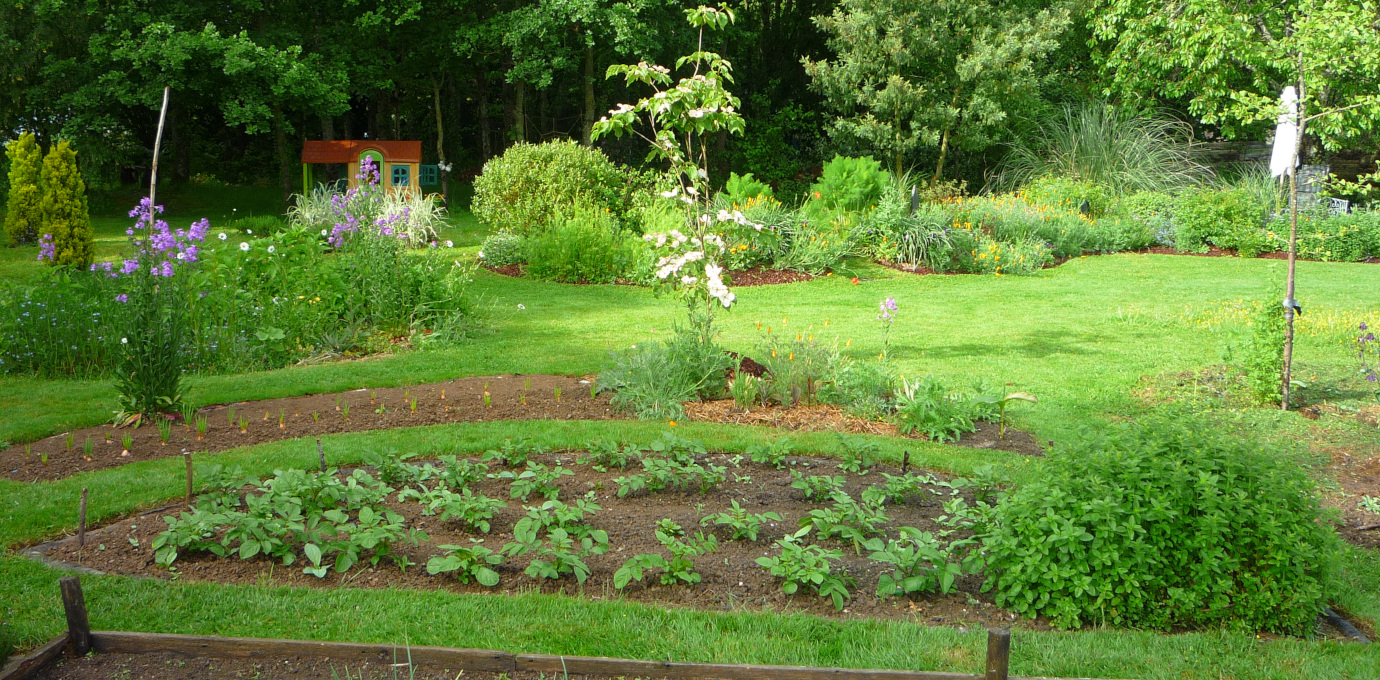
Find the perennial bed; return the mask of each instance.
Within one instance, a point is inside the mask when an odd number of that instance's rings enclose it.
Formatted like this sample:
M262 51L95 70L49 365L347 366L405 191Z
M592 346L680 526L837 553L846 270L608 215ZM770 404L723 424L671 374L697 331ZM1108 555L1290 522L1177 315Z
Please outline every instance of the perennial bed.
M180 456L185 451L218 451L272 441L329 434L448 423L538 419L599 420L621 417L609 406L607 396L591 396L589 383L573 377L548 375L507 375L465 378L403 388L366 389L206 407L196 412L206 420L206 433L199 439L193 422L190 426L178 417L164 445L158 427L117 428L107 425L80 429L0 451L0 475L15 480L57 479L88 471L111 468L138 461ZM126 449L123 438L129 436L133 445ZM89 456L84 448L88 440L92 443ZM240 418L246 420L243 432L240 427ZM235 423L229 418L233 408Z
M878 598L878 576L893 571L889 564L868 559L871 549L840 538L824 539L811 533L805 541L842 552L832 571L856 579L840 609L804 586L795 595L784 594L781 582L755 560L781 552L777 541L798 532L801 518L834 505L828 498L808 500L793 486L793 473L846 478L841 490L858 500L869 486L886 484L883 473L898 475L900 470L877 464L864 476L840 470L837 460L790 456L781 470L724 454L697 454L693 463L711 471L722 465L724 480L700 495L693 490L632 491L621 498L618 480L641 472L635 457L625 470L600 471L581 454L534 454L529 459L550 469L558 465L572 473L558 478L559 500L572 507L587 499L601 507L579 521L590 529L607 532L607 552L582 556L590 574L582 585L568 572L558 579L536 578L523 573L536 553L513 555L495 567L498 585L461 584L453 573L428 574L427 561L444 554L437 546L484 547L496 553L515 538L517 522L546 501L536 492L524 502L511 497L509 481L485 477L467 484L470 492L507 503L490 517L488 534L456 519L441 520L441 510L424 516L424 506L414 498L399 502L399 490L419 483L392 482L394 489L379 506L381 512L396 512L408 530L424 531L427 538L413 545L401 539L391 543L391 551L414 564L403 571L389 557L371 566L369 549L361 551L359 564L340 573L331 568L322 579L302 571L311 566L298 545L293 566L261 554L245 559L180 549L170 569L155 563L155 539L169 527L162 517L175 517L186 509L181 506L123 520L87 534L84 549L73 538L36 549L48 558L122 575L242 584L267 584L314 587L416 588L503 594L531 591L577 594L594 599L621 597L660 604L708 609L783 609L829 616L856 616L909 620L936 625L1012 624L1016 616L997 607L980 590L981 576L957 576L952 593ZM885 505L880 537L899 538L901 526L941 535L952 528L940 518L954 514L944 503L973 504L973 488L924 473L917 491ZM717 536L715 549L692 560L702 582L661 585L661 569L651 568L620 590L615 588L615 573L636 554L667 554L657 522L668 519L683 527L685 543L699 542L698 532ZM733 540L730 528L701 520L733 508L734 500L746 513L779 513L780 520L765 520L755 540ZM523 471L490 460L489 474ZM1045 629L1042 621L1021 620L1020 625ZM960 527L947 541L969 534ZM328 554L321 564L331 565L335 557Z
M749 269L725 272L733 286L746 287L792 283L812 280L817 277L807 273L791 270L778 269L762 266L756 266ZM503 276L518 278L524 277L524 265L516 264L510 264L501 266L484 265L484 269ZM637 285L626 281L619 281L617 285Z

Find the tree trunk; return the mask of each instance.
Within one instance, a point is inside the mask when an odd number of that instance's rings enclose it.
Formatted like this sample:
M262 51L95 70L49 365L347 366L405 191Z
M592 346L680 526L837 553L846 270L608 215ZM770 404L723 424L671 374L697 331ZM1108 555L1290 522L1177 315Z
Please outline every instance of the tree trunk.
M492 127L489 108L490 109L488 85L484 72L481 68L475 81L476 85L478 101L478 113L480 134L481 158L486 163L492 156Z
M289 205L293 187L287 144L286 121L280 107L273 107L274 136L275 150L278 157L284 207Z
M1287 273L1285 297L1282 303L1284 307L1285 333L1281 378L1282 386L1281 410L1288 410L1290 398L1295 309L1297 305L1295 299L1298 208L1298 191L1297 176L1306 125L1306 94L1301 55L1298 73L1297 133L1290 171L1290 231L1288 247Z
M592 129L596 121L594 85L595 81L594 68L594 56L593 47L587 44L585 49L584 62L584 124L582 128L581 143L587 146L592 145Z
M947 124L942 134L941 145L939 156L936 167L935 173L930 182L931 186L937 185L941 178L952 133L961 123L961 111L951 123ZM956 89L951 101L951 109L957 107L962 87Z
M448 175L446 167L446 159L444 145L444 133L440 82L434 76L432 80L434 105L434 111L436 122L436 143L439 177L442 189L443 202L448 208L449 204L449 196Z
M515 89L514 108L514 117L513 124L514 132L513 137L516 142L522 142L526 141L525 85L521 80L514 84Z

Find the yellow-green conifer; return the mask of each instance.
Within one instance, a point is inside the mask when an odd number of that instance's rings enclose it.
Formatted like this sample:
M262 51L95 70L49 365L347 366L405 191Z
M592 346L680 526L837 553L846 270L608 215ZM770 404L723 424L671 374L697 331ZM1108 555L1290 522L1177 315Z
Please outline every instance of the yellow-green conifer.
M27 132L5 145L10 164L8 176L9 190L5 220L5 230L14 244L36 242L41 222L41 195L39 190L41 154L34 134Z
M73 265L84 269L92 263L94 241L84 184L77 166L77 154L68 141L62 141L51 147L43 162L42 181L43 189L41 234L51 234L54 248L52 263L58 265Z

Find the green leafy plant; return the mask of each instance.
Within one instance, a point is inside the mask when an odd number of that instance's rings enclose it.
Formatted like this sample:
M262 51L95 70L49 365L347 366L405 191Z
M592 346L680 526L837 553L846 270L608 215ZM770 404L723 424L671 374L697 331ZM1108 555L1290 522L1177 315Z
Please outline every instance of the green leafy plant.
M121 439L122 447L124 451L130 451L133 446L133 439L131 435L127 433L121 435Z
M1046 615L1062 628L1093 621L1158 629L1227 625L1292 634L1310 632L1332 589L1330 576L1339 541L1325 522L1314 484L1284 449L1237 434L1219 435L1217 426L1199 417L1177 414L1091 433L1049 454L1040 479L1020 486L997 509L983 543L988 556L986 589L994 591L997 604L1027 616Z
M671 556L669 560L658 554L639 554L631 558L614 573L614 587L620 589L625 587L632 581L642 581L645 570L658 569L662 571L660 580L663 585L688 584L700 583L702 576L694 570L694 559L713 552L718 546L717 537L698 532L693 539L687 541L681 538L683 531L677 532L659 528L654 534Z
M644 473L619 477L612 480L619 485L618 496L623 497L643 491L656 492L672 488L683 490L695 489L701 494L707 493L726 479L726 467L714 465L705 466L691 462L681 462L675 459L646 458L641 461L644 468Z
M490 267L499 268L526 263L525 239L522 234L508 229L503 229L490 234L484 241L480 250L480 254L483 264Z
M517 143L507 148L502 155L488 161L474 183L474 196L470 207L478 219L494 231L525 234L564 216L576 205L590 206L602 212L606 209L620 221L630 206L633 190L638 187L632 174L614 164L596 147L584 146L573 140L559 140L541 144Z
M195 423L195 430L197 434L197 439L199 440L203 439L207 431L209 424L207 418L203 415L197 415Z
M590 569L582 560L590 555L606 553L608 549L608 537L606 531L593 529L580 520L598 510L599 506L591 501L581 500L571 507L553 499L536 508L528 508L528 515L518 521L514 529L514 541L505 545L502 552L506 555L514 557L530 554L534 555L524 573L533 578L558 579L565 575L574 575L581 584L589 577Z
M974 573L978 565L979 554L973 550L962 556L963 548L978 542L974 539L945 546L929 532L924 532L914 527L901 527L899 539L885 540L879 537L869 539L862 545L870 551L869 559L892 566L895 570L879 575L877 595L883 597L935 592L947 594L954 591L956 579L968 573Z
M956 441L962 434L975 431L973 402L971 398L961 393L951 391L938 381L931 379L921 379L913 382L903 379L896 405L896 422L902 434L920 433L935 442Z
M857 437L838 434L838 440L843 452L842 459L839 465L839 469L856 474L863 475L874 465L881 451L879 445Z
M802 492L806 500L820 500L832 498L835 493L841 492L846 484L846 478L842 476L804 476L797 470L791 470L792 482L791 487Z
M980 395L975 398L975 403L992 405L998 407L999 439L1004 439L1006 427L1006 412L1009 405L1018 402L1024 402L1034 404L1039 402L1036 397L1024 392L1012 392L1003 397L992 395Z
M428 574L452 573L462 583L476 582L486 587L496 586L500 580L500 575L492 568L503 563L503 556L478 544L483 541L477 541L472 546L443 545L437 546L444 554L429 559L426 566Z
M37 241L41 232L42 215L40 182L41 176L41 152L34 133L26 131L5 145L9 161L5 229L12 243L23 244Z
M636 444L628 444L621 446L615 441L601 439L588 442L586 446L589 454L579 459L579 464L590 464L601 470L606 470L612 468L625 469L630 463L640 460L642 456L642 450Z
M1175 207L1175 225L1174 244L1177 250L1189 252L1207 252L1206 242L1224 249L1236 250L1241 257L1257 257L1268 242L1264 225L1265 207L1243 189L1216 190L1205 189L1184 194Z
M870 494L861 504L842 491L836 491L832 497L834 502L831 508L813 510L799 520L801 528L813 528L820 539L836 538L852 542L856 551L860 552L862 546L867 539L882 532L882 526L891 520L884 512L880 497Z
M796 593L803 587L808 587L821 597L830 598L837 610L842 610L844 605L850 598L849 589L855 581L846 575L842 576L834 572L832 563L842 559L842 551L825 549L816 544L806 544L802 541L811 529L806 527L778 541L779 553L774 556L758 557L755 562L782 580L782 591L789 595Z
M504 471L496 477L501 480L509 481L511 497L525 502L534 492L548 500L555 500L559 494L560 489L557 483L561 476L570 476L575 473L558 465L550 469L534 461L528 461L526 470L519 473L514 471Z
M792 451L792 441L788 438L781 438L766 442L752 445L747 448L746 452L752 462L770 466L779 469L784 469L786 465L786 460Z
M160 442L165 445L169 442L171 434L172 426L171 420L161 416L156 419L156 424L159 436Z
M824 164L821 177L810 190L819 206L831 211L858 212L875 208L883 193L891 181L890 173L881 169L881 163L869 156L853 158L836 155L832 160Z
M498 450L487 450L482 457L483 461L497 461L509 467L516 467L526 464L532 455L542 455L548 452L546 448L527 438L520 438L516 440L506 438Z
M748 512L740 506L737 500L733 500L729 510L706 516L701 520L701 524L705 526L712 524L720 526L726 526L731 530L732 534L729 540L741 540L756 541L763 524L770 522L781 522L782 518L777 512L769 512L757 514Z
M467 459L449 455L442 455L437 458L445 465L437 474L441 482L452 490L458 490L467 488L485 478L489 467L482 463L474 463Z

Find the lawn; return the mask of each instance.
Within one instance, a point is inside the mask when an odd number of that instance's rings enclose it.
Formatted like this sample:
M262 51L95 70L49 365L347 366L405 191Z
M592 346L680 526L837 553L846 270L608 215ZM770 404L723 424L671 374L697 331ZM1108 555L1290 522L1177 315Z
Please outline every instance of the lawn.
M984 382L1037 395L1040 404L1015 409L1015 425L1058 443L1086 424L1138 415L1152 406L1142 398L1147 379L1220 365L1235 341L1242 302L1264 298L1283 273L1283 263L1271 260L1123 254L1075 259L1032 276L915 276L872 265L856 264L859 281L832 275L801 283L736 289L739 302L720 318L721 342L730 349L750 352L766 333L815 334L860 359L882 351L877 302L894 296L901 310L890 335L890 356L906 377L935 376L958 386ZM433 592L258 588L100 577L87 584L97 628L491 647L520 651L662 659L972 670L980 667L981 633L907 623L822 619L779 613L670 610L607 600L609 595L488 597ZM498 373L595 374L613 351L666 337L681 313L675 301L632 286L582 286L507 278L481 269L470 289L481 303L480 326L462 346L248 374L193 376L190 399L200 405L371 387L395 386ZM1075 633L1016 632L1013 673L1156 678L1376 677L1376 648L1217 631L1175 635L1091 629ZM60 535L72 527L79 488L93 488L92 518L116 517L179 497L178 460L142 463L47 483L0 482L0 541L10 549ZM1380 289L1380 266L1300 262L1298 297L1304 306L1297 355L1304 382L1346 404L1360 400L1347 333L1361 320L1380 321L1380 299L1362 292ZM665 423L545 423L473 424L335 436L326 442L343 463L383 446L481 451L518 432L556 446L578 446L599 435L649 442ZM109 419L116 400L109 382L0 378L0 437L15 444ZM0 560L0 591L5 609L0 646L30 647L59 630L53 572L10 552ZM1330 417L1316 422L1266 409L1217 412L1223 425L1321 447L1343 444L1365 452L1380 448L1375 431ZM987 461L1002 464L1019 480L1039 476L1040 461L1007 454L906 442L919 465L960 475ZM1379 555L1353 548L1346 553L1337 604L1372 622L1380 619ZM286 441L218 454L261 475L283 465L310 465L314 454L310 442ZM733 452L769 435L768 429L691 424L679 432ZM484 232L467 212L455 211L443 236L473 252ZM123 239L124 217L99 217L96 221L99 254L113 257ZM5 250L0 277L20 281L35 268L29 248ZM834 446L826 436L803 436L799 447L828 454ZM894 460L903 444L882 438L884 456ZM183 208L175 220L201 215ZM1319 462L1305 452L1300 463Z

